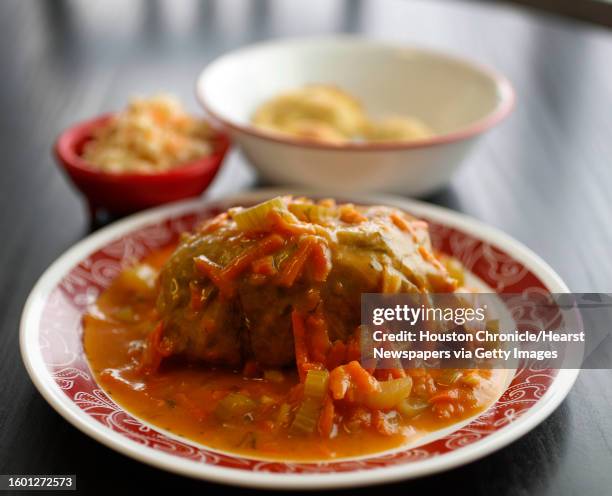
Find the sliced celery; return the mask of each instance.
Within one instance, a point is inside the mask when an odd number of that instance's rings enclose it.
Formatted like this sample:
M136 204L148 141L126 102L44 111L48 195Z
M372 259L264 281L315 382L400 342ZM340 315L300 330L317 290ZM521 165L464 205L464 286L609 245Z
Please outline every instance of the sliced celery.
M325 396L328 392L329 374L328 370L308 370L304 385L304 398L296 414L291 427L291 432L296 433L313 433L317 424Z
M329 381L329 372L326 370L308 370L304 385L304 393L305 397L313 398L318 400L322 400L327 392Z
M289 403L282 403L279 408L276 419L277 425L280 427L284 427L289 425L289 421L291 410Z
M264 230L268 228L268 215L272 210L287 211L285 203L281 197L276 197L269 200L251 207L243 209L235 209L230 212L233 219L236 223L238 229L245 231L251 231Z
M318 421L322 405L320 400L310 397L306 397L300 406L291 425L291 433L304 433L308 434L314 432Z

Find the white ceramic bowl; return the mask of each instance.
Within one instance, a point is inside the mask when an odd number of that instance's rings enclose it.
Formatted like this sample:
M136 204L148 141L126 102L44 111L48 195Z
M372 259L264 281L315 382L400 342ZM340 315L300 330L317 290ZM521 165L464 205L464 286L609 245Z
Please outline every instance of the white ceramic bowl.
M240 49L220 57L204 69L197 81L197 97L211 117L228 129L247 157L268 182L349 191L387 191L413 195L422 195L443 187L481 134L504 118L513 107L514 91L507 80L493 71L462 59L425 49L350 37L308 38L268 42ZM432 138L412 142L354 143L343 145L324 144L275 135L255 128L250 124L251 116L261 103L283 91L310 83L328 83L337 85L360 99L371 115L404 115L417 117L434 129L436 135Z

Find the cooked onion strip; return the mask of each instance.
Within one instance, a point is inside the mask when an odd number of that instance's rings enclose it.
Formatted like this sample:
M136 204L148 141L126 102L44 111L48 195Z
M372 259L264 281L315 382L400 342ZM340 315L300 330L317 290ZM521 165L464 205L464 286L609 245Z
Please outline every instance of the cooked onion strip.
M397 406L403 400L409 396L412 388L412 378L408 376L407 377L379 382L380 390L357 397L359 402L371 409L378 410L388 410Z

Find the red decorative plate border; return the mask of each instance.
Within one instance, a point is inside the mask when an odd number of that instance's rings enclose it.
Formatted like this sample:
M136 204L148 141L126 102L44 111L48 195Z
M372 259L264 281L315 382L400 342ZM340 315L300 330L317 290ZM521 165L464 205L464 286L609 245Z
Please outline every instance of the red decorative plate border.
M36 290L49 274L44 274L26 305L22 322L22 355L34 382L54 407L79 427L94 420L103 429L96 434L118 436L139 446L133 456L166 468L212 479L249 485L249 478L235 476L237 471L258 473L251 484L262 486L318 487L343 485L342 480L358 484L355 473L388 471L445 458L486 442L488 438L512 429L524 415L536 409L562 375L566 393L576 377L566 371L521 369L516 372L507 389L493 406L469 423L416 447L355 459L326 462L292 462L259 460L215 451L194 443L172 437L137 419L113 402L96 384L83 352L81 319L85 310L110 283L122 268L149 253L176 241L180 233L191 228L197 222L234 203L255 201L278 192L254 192L246 197L206 204L194 202L159 209L133 217L92 236L82 256L63 257L50 268L55 270L53 283L46 285L44 293ZM438 207L388 197L378 198L352 199L352 201L394 204L425 218L430 222L433 243L436 248L459 259L470 271L498 293L522 293L528 291L559 292L567 289L554 272L525 248L504 235ZM170 466L182 461L195 462L199 467L229 469L235 475L224 477L224 471L216 473L191 467L189 471ZM352 474L350 479L311 480L314 475ZM151 452L177 458L170 464L142 455ZM360 477L366 483L398 478L398 474L389 473L389 477ZM541 273L544 268L549 280L545 282L532 266L535 260ZM506 251L509 243L523 254L519 257ZM301 475L302 482L289 482L288 475ZM422 474L420 470L404 470L406 476ZM66 400L70 403L70 414L64 411ZM47 388L55 386L52 400ZM120 234L113 236L111 231L121 227ZM120 449L106 438L100 440ZM32 351L36 352L38 361L32 360ZM45 384L40 383L42 373Z

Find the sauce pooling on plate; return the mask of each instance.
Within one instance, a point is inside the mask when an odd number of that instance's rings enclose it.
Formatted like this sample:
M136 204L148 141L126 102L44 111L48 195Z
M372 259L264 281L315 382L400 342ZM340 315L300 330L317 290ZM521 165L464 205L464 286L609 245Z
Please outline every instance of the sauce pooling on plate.
M503 370L366 370L359 364L359 300L361 292L453 292L461 286L461 276L455 265L449 267L432 252L426 224L396 209L335 204L332 200L319 202L279 197L248 209L235 209L205 222L177 246L152 253L138 265L124 270L84 317L84 345L92 370L103 389L128 412L158 427L216 449L269 459L317 460L364 455L384 451L481 412L499 396L506 376Z

